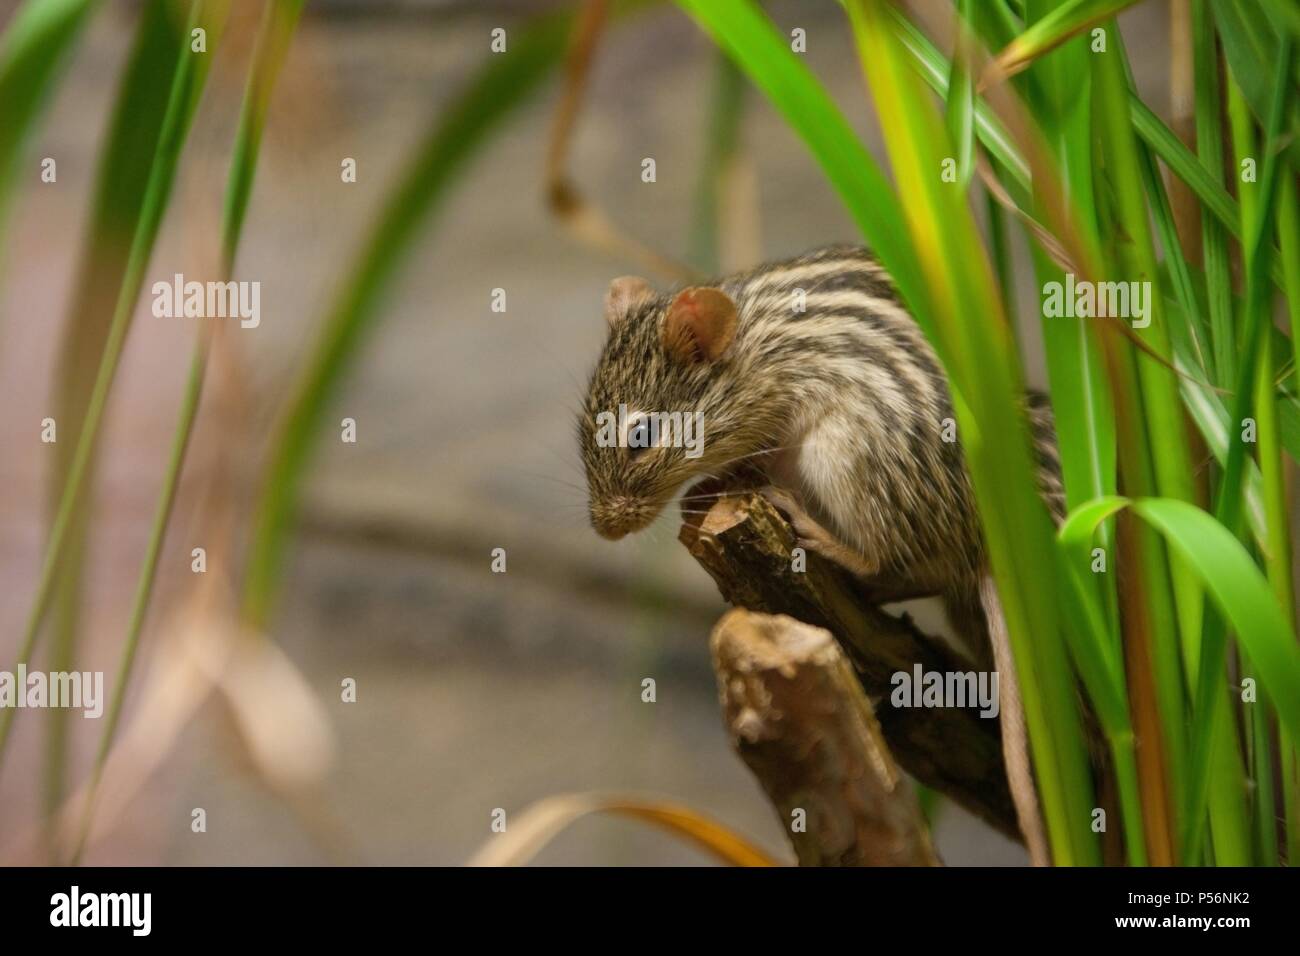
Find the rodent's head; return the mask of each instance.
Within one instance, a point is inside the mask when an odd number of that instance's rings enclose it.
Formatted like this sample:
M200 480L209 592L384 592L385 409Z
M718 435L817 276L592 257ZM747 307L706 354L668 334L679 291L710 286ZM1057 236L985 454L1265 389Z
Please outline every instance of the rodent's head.
M605 299L609 335L591 379L578 425L581 453L587 480L591 523L600 535L613 540L649 525L684 482L713 471L750 450L738 446L736 389L727 383L734 377L734 347L739 319L736 305L721 289L698 287L660 296L643 278L627 277L614 280Z

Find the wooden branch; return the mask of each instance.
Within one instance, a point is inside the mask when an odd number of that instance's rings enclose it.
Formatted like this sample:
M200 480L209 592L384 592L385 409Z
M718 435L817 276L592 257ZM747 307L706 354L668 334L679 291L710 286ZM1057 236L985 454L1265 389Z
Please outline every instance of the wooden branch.
M893 760L869 703L853 671L830 633L783 615L771 616L738 609L726 613L712 632L711 645L725 718L736 750L762 784L788 832L801 866L938 866L915 795Z
M770 614L783 614L831 632L849 659L868 698L878 701L893 691L892 676L920 664L924 671L969 671L973 665L944 642L919 630L907 615L893 616L878 609L883 596L868 594L846 572L812 552L807 554L805 571L793 571L792 552L796 545L796 534L779 511L758 493L720 493L705 514L687 513L678 538L716 581L724 599L734 606ZM1014 840L1021 840L1004 769L998 723L971 710L955 708L901 708L881 706L876 715L888 745L901 766L921 782L943 793ZM710 503L693 496L690 507L701 510Z

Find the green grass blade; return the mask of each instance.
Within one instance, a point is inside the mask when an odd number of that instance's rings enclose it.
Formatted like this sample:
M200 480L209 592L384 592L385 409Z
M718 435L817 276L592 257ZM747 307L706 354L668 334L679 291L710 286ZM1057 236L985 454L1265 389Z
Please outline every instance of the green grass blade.
M944 129L926 99L906 53L889 27L886 2L849 3L850 20L901 193L910 197L905 211L917 256L932 289L934 343L959 394L958 419L1018 667L1044 815L1055 861L1064 864L1088 864L1098 860L1097 842L1087 825L1091 787L1078 712L1069 689L1073 685L1057 607L1056 555L1045 510L1035 493L1023 424L1017 412L1021 392L1015 347L978 234L961 192L939 176L940 160L952 154ZM970 321L972 310L982 316L979 322Z
M97 5L96 0L28 0L13 16L0 41L0 147L0 225L4 221L7 202L15 182L22 179L16 168L21 149L37 120L68 52L75 43L90 13Z
M1068 507L1116 491L1115 414L1094 321L1086 318L1048 317L1040 313ZM1041 221L1051 221L1050 204L1060 201L1066 209L1061 218L1067 218L1094 260L1099 244L1094 198L1089 59L1092 55L1084 38L1076 36L1033 64L1031 71L1039 91L1035 116L1059 169L1062 188L1059 197L1039 183L1035 191L1035 216ZM1050 281L1063 281L1061 268L1039 251L1034 257L1040 288ZM1060 9L1053 0L1034 0L1026 4L1026 16L1037 23L1049 19ZM1109 545L1109 532L1103 531L1103 544Z
M1270 695L1290 693L1283 721L1289 732L1300 717L1300 651L1286 618L1266 582L1241 544L1209 514L1188 503L1166 499L1140 499L1130 502L1118 497L1089 502L1072 513L1060 533L1061 546L1067 551L1076 574L1083 573L1090 528L1126 505L1157 530L1197 575L1219 609L1232 624L1253 660L1258 653L1260 683ZM1246 794L1239 767L1233 766L1231 741L1215 737L1224 732L1223 675L1203 665L1202 684L1216 687L1214 694L1205 697L1208 709L1196 715L1204 740L1194 757L1192 777L1197 788L1184 828L1184 850L1194 855L1210 784L1210 768L1228 772L1223 783L1236 788L1235 798L1240 803ZM1243 824L1220 834L1247 843L1244 848L1215 843L1222 861L1242 860L1250 842Z
M1279 850L1276 835L1277 817L1272 760L1274 735L1266 695L1259 690L1256 704L1246 707L1245 719L1251 782L1251 794L1254 800L1252 821L1256 864L1266 866L1277 866L1279 862ZM1242 654L1241 671L1249 677L1253 677L1255 670L1247 655Z
M1244 249L1247 296L1243 309L1244 348L1241 357L1233 402L1231 439L1215 506L1215 515L1226 534L1237 535L1245 500L1243 493L1248 460L1240 423L1251 415L1262 338L1272 327L1267 315L1270 286L1267 276L1272 249L1271 238L1277 183L1281 161L1279 144L1283 119L1288 109L1291 48L1289 36L1283 40L1275 70L1276 86L1268 115L1262 175L1253 208L1257 210ZM1195 710L1198 722L1198 738L1195 743L1191 793L1198 807L1209 782L1206 735L1216 736L1222 697L1218 684L1226 644L1225 621L1219 614L1207 614L1202 638L1200 671L1197 683ZM1248 644L1247 651L1258 666L1270 667ZM1284 701L1276 699L1280 715L1284 706L1300 706L1300 700ZM1192 829L1188 838L1195 840L1200 832ZM1287 723L1287 733L1294 734L1294 728Z
M1268 15L1281 27L1284 27L1290 31L1294 42L1300 43L1300 6L1289 0L1264 0Z
M1136 133L1156 154L1172 173L1190 188L1202 205L1203 210L1209 212L1236 238L1241 239L1240 213L1236 202L1190 151L1180 142L1172 131L1138 97L1132 96L1129 103L1131 119ZM1275 267L1271 274L1277 283L1282 284L1281 271Z
M252 189L266 116L274 88L306 0L268 0L264 20L260 30L241 111L224 204L222 232L222 269L228 275L233 269L235 256Z
M1159 279L1136 143L1129 118L1127 64L1118 32L1111 25L1108 29L1108 53L1093 56L1096 128L1116 218L1113 228L1115 273L1125 279L1147 281L1157 288ZM1128 639L1148 641L1155 683L1155 703L1164 732L1172 792L1180 793L1186 758L1181 634L1188 639L1199 630L1202 597L1194 581L1177 560L1162 561L1157 543L1140 539L1139 546L1144 550L1145 600L1153 603L1146 634L1126 633ZM1176 378L1167 366L1134 349L1138 389L1127 407L1116 408L1134 434L1124 456L1125 491L1146 491L1186 501L1194 500L1193 469ZM1149 326L1134 330L1156 354L1167 359L1171 354L1162 297L1153 296ZM1175 619L1171 621L1161 606L1169 587L1174 600Z
M1210 451L1221 465L1227 461L1228 448L1231 441L1230 412L1219 395L1185 377L1181 384L1183 403ZM1258 469L1253 462L1247 462L1245 483L1246 515L1255 537L1262 542L1266 539L1267 532L1262 493L1262 480ZM1178 368L1187 375L1194 373L1189 360L1180 355ZM1295 438L1300 444L1300 432Z
M741 127L745 112L745 79L730 58L716 51L713 94L705 128L706 147L693 200L693 218L688 245L690 263L705 275L715 275L721 271L720 254L720 205L724 198L723 192L738 156Z
M964 189L969 184L973 171L975 132L975 109L974 80L970 71L970 59L974 41L966 24L970 18L971 0L957 0L958 14L956 25L958 40L949 75L949 87L946 99L946 118L949 136L957 151L958 180Z
M1275 30L1271 15L1273 7L1281 4L1267 6L1259 0L1209 0L1212 6L1217 32L1232 76L1239 85L1255 116L1262 122L1268 117L1274 91L1269 67L1276 63L1281 53L1280 42L1285 38L1294 46L1300 38L1287 31L1283 37ZM1293 63L1288 73L1290 86L1300 85L1300 64ZM1292 162L1300 161L1300 144L1291 143L1287 148ZM1295 125L1296 110L1288 108L1288 125Z
M874 251L889 268L904 299L924 321L925 309L925 285L909 244L902 211L891 186L825 90L752 0L678 0L678 4L734 59L804 141Z
M1058 544L1071 577L1083 584L1085 574L1092 574L1094 538L1098 529L1125 505L1126 499L1112 495L1091 499L1073 508L1057 532ZM1103 693L1108 696L1123 685L1124 671L1123 652L1116 634L1111 633L1097 607L1095 590L1089 587L1080 588L1092 595L1094 608L1085 610L1087 626L1095 645L1086 652L1094 660L1087 665L1093 672L1103 676L1113 687L1105 689ZM1111 719L1118 719L1119 710L1117 705L1108 711L1114 715ZM1081 672L1085 665L1080 663Z
M117 301L143 203L167 105L169 87L157 79L173 75L182 50L184 20L170 0L150 0L141 9L131 52L121 80L97 170L95 192L56 365L54 406L56 420L62 424L64 441L56 444L55 463L50 476L49 500L53 508L60 501L80 437L98 365L102 358L112 315L102 304ZM94 450L83 477L87 490L69 525L55 601L53 669L74 670L81 607L82 567L86 544L86 520L95 479ZM55 710L49 715L44 801L49 822L63 800L67 711Z
M1078 34L1109 19L1138 0L1068 0L1058 6L1048 15L1034 23L1021 33L995 58L986 75L1009 76L1027 68L1034 60L1053 50Z
M1005 211L992 194L984 190L986 219L988 225L990 249L1001 297L1007 305L1008 313L1013 315L1017 313L1014 265L1009 244Z
M91 828L96 799L106 761L120 719L145 620L151 601L157 570L203 390L210 345L210 333L198 334L171 448L132 605L128 626L96 755L81 824L72 859L74 865L79 861ZM221 240L223 282L230 278L255 175L263 127L274 87L303 7L303 0L275 0L267 5L255 47L231 162Z
M889 11L892 26L922 78L941 97L948 99L952 69L948 60L920 30L896 7L891 7ZM1003 125L981 97L974 98L974 129L981 144L993 159L1010 174L1021 190L1027 192L1030 187L1030 170L1026 162ZM977 3L976 10L981 10L984 5Z
M1098 81L1096 114L1103 118L1097 133L1106 141L1107 177L1115 194L1117 224L1122 240L1116 244L1124 277L1148 281L1158 289L1159 274L1153 237L1151 233L1138 144L1129 123L1127 105L1129 94L1126 59L1117 32L1111 29L1111 56L1095 55ZM1178 382L1170 367L1143 353L1137 355L1144 410L1149 422L1157 484L1163 495L1189 501L1195 496L1190 476L1193 467L1178 396ZM1135 330L1155 354L1169 362L1173 357L1162 297L1153 294L1149 326ZM1199 593L1193 588L1195 603L1199 604Z
M1036 177L1033 198L1036 220L1064 223L1089 262L1100 258L1094 191L1091 116L1093 100L1088 68L1091 52L1086 38L1078 35L1035 61L1024 76L1032 80L1032 94L1028 99L1041 138L1050 152L1051 173L1045 170ZM1085 317L1047 317L1037 297L1067 508L1115 493L1117 459L1114 405L1099 339L1099 324ZM1114 576L1091 575L1073 580L1073 586L1090 588L1103 613L1102 622L1109 628L1117 627L1118 604ZM1027 230L1039 289L1065 279L1061 266L1051 259L1033 232ZM1028 0L1024 14L1031 25L1052 16L1059 6L1056 0ZM1099 544L1109 553L1113 550L1113 528L1102 525ZM1107 736L1115 740L1120 732L1111 730ZM1119 734L1129 741L1131 728Z
M140 574L132 601L126 636L115 674L111 698L95 755L80 826L72 846L69 864L75 866L79 863L88 839L105 765L120 720L144 622L149 608L166 530L175 498L202 392L208 355L208 333L200 333L199 344L192 359L180 408L178 428L175 432Z
M1222 137L1222 100L1219 83L1217 44L1207 6L1208 0L1198 0L1193 6L1193 16L1196 141L1201 167L1217 186L1221 187L1224 156ZM1213 381L1220 385L1231 384L1236 378L1236 333L1232 310L1227 235L1222 224L1209 217L1202 217L1202 242L1208 301L1208 313L1211 332Z
M1300 202L1294 177L1283 176L1279 185L1278 224L1280 259L1282 264L1295 368L1300 370ZM1300 776L1296 752L1297 738L1283 731L1279 733L1281 754L1280 771L1287 860L1290 866L1300 865ZM1283 398L1279 416L1284 419L1286 410L1295 406ZM1296 627L1294 598L1287 610L1291 615L1291 624ZM1298 442L1300 440L1300 429L1296 429ZM1292 458L1298 455L1292 449Z
M1294 177L1282 176L1279 184L1277 226L1279 237L1279 259L1284 275L1283 287L1285 294L1290 330L1290 341L1293 351L1292 358L1295 369L1300 370L1300 194Z
M1271 317L1265 317L1267 326L1260 338L1256 377L1255 414L1257 424L1258 462L1261 473L1267 532L1262 544L1268 577L1283 608L1293 608L1290 525L1276 395L1272 326ZM1253 123L1241 92L1234 79L1229 78L1229 87L1235 166L1240 169L1244 161L1258 157L1254 135ZM1243 220L1243 232L1251 236L1260 230L1260 189L1266 184L1242 180L1238 187Z
M1235 389L1232 422L1242 422L1249 418L1253 398L1259 351L1266 331L1273 329L1268 313L1270 287L1266 278L1273 251L1271 240L1276 205L1275 200L1281 162L1280 149L1282 124L1292 90L1288 81L1292 48L1288 36L1281 45L1280 58L1275 68L1277 84L1266 130L1263 169L1259 184L1257 206L1259 213L1246 240L1244 251L1247 295L1243 309L1244 345ZM1243 489L1247 450L1240 432L1235 432L1236 439L1231 442L1216 507L1216 514L1228 529L1236 531L1243 507Z
M1149 863L1131 716L1129 711L1122 649L1108 621L1092 580L1092 549L1098 528L1126 504L1126 500L1114 495L1091 500L1073 509L1058 531L1058 545L1066 571L1071 577L1073 600L1069 606L1072 627L1067 633L1072 635L1071 652L1110 745L1114 764L1128 860L1131 866L1145 866Z
M1266 535L1261 543L1267 578L1280 606L1285 610L1289 622L1293 622L1294 597L1292 581L1290 522L1276 398L1271 319L1266 319L1269 325L1261 336L1256 375L1255 415L1257 424L1257 458L1261 474L1266 518ZM1252 735L1255 743L1265 745L1253 749L1252 774L1259 785L1254 788L1257 820L1272 824L1271 749L1268 745L1269 732L1267 723L1251 708ZM1234 167L1240 169L1245 161L1258 156L1253 123L1242 92L1234 77L1229 77L1229 106L1234 147ZM1242 180L1238 186L1245 235L1255 235L1260 229L1259 189L1267 184ZM1276 848L1272 842L1260 839L1260 850L1266 854L1265 863L1276 864Z
M1260 681L1288 732L1300 737L1300 645L1266 580L1244 547L1220 522L1194 505L1166 499L1143 499L1132 502L1133 511L1158 530L1196 573L1258 669Z
M295 386L260 487L244 584L244 616L254 626L265 627L272 609L282 561L305 471L329 404L358 355L360 343L378 318L381 300L429 213L436 207L470 157L512 111L538 90L546 75L559 64L567 47L571 21L567 15L539 19L512 36L509 54L495 57L440 116L390 197L330 312L312 355Z
M185 47L171 81L166 112L139 219L103 353L87 409L86 416L43 559L36 592L20 644L18 662L29 663L52 597L70 526L79 504L95 442L105 411L137 299L171 191L180 158L229 9L228 2L196 1L189 24L207 31L208 54L189 54L189 30L184 38ZM6 708L0 718L0 760L2 762L16 710Z

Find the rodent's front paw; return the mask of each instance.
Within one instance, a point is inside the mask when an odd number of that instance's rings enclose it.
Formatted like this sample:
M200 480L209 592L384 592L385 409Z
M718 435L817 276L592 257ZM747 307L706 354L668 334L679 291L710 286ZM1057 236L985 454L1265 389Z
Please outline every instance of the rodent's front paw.
M833 540L833 536L804 510L803 506L792 493L785 489L769 485L760 492L766 500L785 515L799 539L801 545L809 546L818 551L817 543ZM807 539L807 545L803 539Z
M773 506L787 515L793 525L800 516L807 520L811 520L793 494L783 488L769 485L761 489L759 493Z
M880 570L875 563L855 550L845 545L831 532L809 515L795 496L786 489L770 486L761 491L762 496L787 517L796 535L796 546L815 553L862 578L871 578Z

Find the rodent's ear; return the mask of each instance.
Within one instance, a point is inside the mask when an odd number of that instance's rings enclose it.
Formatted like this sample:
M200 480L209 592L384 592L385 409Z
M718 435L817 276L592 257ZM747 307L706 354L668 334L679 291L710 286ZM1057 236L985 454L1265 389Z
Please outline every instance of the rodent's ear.
M646 279L635 276L622 276L612 281L605 298L605 318L610 327L614 326L639 306L656 296L655 290Z
M738 320L737 308L732 299L718 288L695 287L686 289L677 294L666 313L661 331L663 345L669 353L686 362L703 360L716 361L723 354L734 338Z

